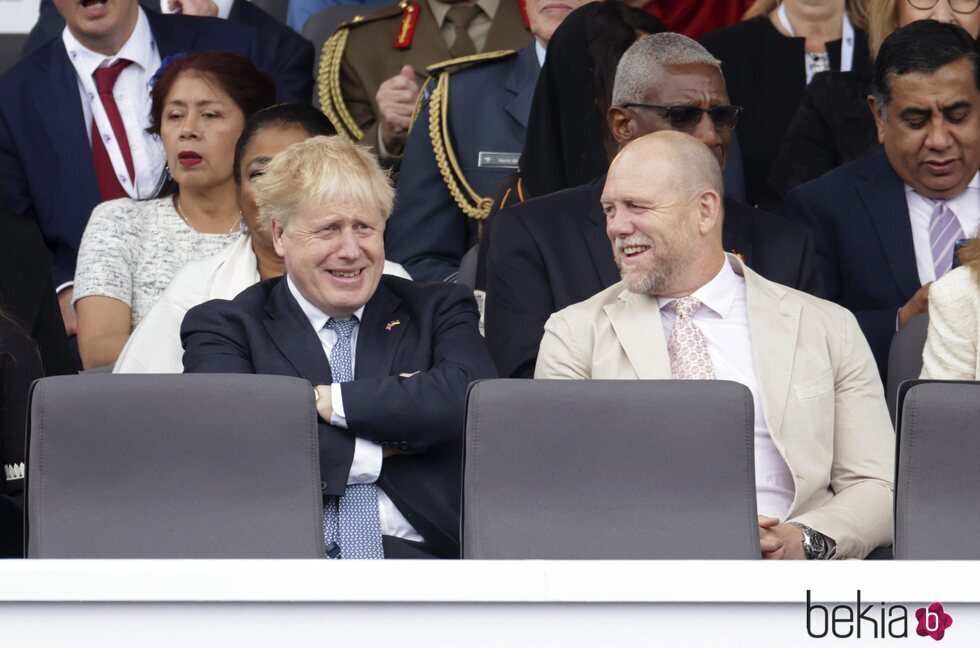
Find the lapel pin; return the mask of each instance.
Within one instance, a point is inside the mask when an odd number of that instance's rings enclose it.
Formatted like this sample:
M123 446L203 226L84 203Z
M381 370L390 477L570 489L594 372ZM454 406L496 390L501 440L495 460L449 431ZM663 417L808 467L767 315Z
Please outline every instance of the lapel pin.
M394 320L389 322L388 322L385 327L388 332L392 331L394 327L395 327L401 324L400 320Z

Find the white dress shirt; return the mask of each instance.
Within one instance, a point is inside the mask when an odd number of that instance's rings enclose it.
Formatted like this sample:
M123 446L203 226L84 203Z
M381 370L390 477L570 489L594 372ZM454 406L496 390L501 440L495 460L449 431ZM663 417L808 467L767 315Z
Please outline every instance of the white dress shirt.
M704 305L691 317L704 336L717 379L734 381L749 387L754 403L754 443L757 507L759 514L784 520L795 497L795 488L792 475L785 461L771 438L762 407L752 349L747 307L745 279L736 274L726 259L717 276L692 294ZM661 297L658 300L665 337L669 341L677 314L665 307L674 299Z
M921 195L905 183L905 194L909 212L917 271L922 285L937 279L935 275L934 261L931 250L930 231L932 213L939 201ZM965 190L952 199L945 201L948 208L954 212L966 238L974 237L980 224L980 173L977 173Z
M227 19L234 3L234 0L212 0L218 8L218 12L217 17L223 19ZM170 0L160 0L160 7L161 13L177 13L170 8Z
M383 451L380 445L355 436L354 454L347 485L373 483L379 478L383 461ZM419 542L425 541L379 486L378 491L379 514L382 534ZM333 330L324 327L331 318L305 299L287 274L286 280L290 291L320 339L325 356L329 358L337 337ZM333 383L331 387L332 409L331 424L346 429L347 425L340 383ZM351 337L351 372L355 377L356 352L359 324L355 324ZM363 315L364 305L353 314L359 323Z
M121 72L113 88L113 93L126 133L135 172L135 183L131 182L118 142L114 136L105 146L122 187L130 198L138 199L154 197L159 188L166 161L162 143L157 136L146 133L150 116L150 80L160 67L161 57L144 11L140 7L136 25L130 37L116 55L108 57L86 48L65 27L62 37L71 62L76 72L87 134L91 143L91 125L93 116L102 135L112 134L113 130L97 93L93 74L97 68L108 66L122 58L134 62Z

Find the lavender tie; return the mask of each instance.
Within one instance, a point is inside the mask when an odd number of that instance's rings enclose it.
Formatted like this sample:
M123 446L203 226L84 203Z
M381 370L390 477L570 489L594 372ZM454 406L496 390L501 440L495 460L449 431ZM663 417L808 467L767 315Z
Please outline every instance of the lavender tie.
M949 209L945 202L938 202L935 207L931 217L930 230L930 241L936 279L940 278L950 270L952 266L955 241L965 236L953 211Z

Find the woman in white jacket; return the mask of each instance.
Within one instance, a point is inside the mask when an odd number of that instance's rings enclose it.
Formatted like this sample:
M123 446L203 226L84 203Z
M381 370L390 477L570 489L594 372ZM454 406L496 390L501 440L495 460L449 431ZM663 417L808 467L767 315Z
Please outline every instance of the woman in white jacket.
M248 121L235 147L234 178L237 185L242 218L250 232L213 257L188 263L179 271L160 299L133 332L113 369L113 373L181 373L183 352L179 332L184 315L193 306L212 299L232 299L240 292L258 281L282 275L284 271L282 259L275 253L269 233L258 226L257 210L252 189L252 181L261 175L273 156L293 144L318 135L334 135L334 129L323 113L306 104L281 104L257 112ZM384 272L411 279L400 265L386 261Z

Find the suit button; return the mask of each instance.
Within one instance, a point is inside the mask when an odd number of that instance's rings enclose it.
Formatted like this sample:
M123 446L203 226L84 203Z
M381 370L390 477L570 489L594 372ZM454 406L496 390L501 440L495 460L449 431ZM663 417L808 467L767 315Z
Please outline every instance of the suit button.
M320 485L321 490L326 490L328 485L327 486L327 482L321 480Z

